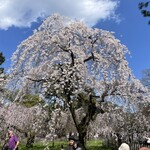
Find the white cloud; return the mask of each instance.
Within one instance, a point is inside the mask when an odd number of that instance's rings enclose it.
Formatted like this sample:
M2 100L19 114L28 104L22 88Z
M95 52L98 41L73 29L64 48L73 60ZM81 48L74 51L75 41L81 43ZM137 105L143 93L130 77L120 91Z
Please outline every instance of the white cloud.
M53 13L59 13L62 15L67 16L71 18L74 18L79 19L84 21L88 24L90 25L94 25L98 20L103 19L115 18L116 19L115 11L117 7L119 2L118 1L120 0L0 0L0 28L3 29L7 29L12 26L21 27L29 27L33 23L31 22L36 22L38 18L41 18L46 17L52 14Z

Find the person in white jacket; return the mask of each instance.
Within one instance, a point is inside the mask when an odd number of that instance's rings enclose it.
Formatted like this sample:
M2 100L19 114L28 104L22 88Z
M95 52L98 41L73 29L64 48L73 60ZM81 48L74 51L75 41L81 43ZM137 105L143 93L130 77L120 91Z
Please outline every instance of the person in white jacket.
M128 144L124 143L122 143L118 149L119 150L130 150L130 148Z

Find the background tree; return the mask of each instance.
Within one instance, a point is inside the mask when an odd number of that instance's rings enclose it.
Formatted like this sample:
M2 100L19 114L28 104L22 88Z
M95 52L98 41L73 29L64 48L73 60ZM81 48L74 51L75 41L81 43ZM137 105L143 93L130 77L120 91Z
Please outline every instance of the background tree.
M141 14L145 17L150 17L150 10L149 12L148 8L150 1L145 1L147 2L140 2L139 4L139 8L141 12ZM147 23L150 24L150 21Z
M5 106L1 107L0 114L0 116L5 124L1 124L1 127L6 128L4 129L13 128L13 130L17 130L15 131L21 135L18 137L26 138L26 147L32 147L34 143L35 138L38 137L44 137L47 135L46 130L45 122L47 122L48 114L40 105L31 107L29 108L23 106L15 103L11 104L7 105L9 106ZM51 125L51 123L49 127L50 129Z
M57 14L55 14L45 20L41 26L27 39L21 43L16 51L13 55L12 60L13 62L11 70L11 75L12 81L19 80L20 90L16 98L21 100L25 93L34 92L34 85L36 85L37 89L36 91L47 97L57 98L60 104L69 108L71 114L75 125L79 134L79 138L84 150L85 148L85 139L90 122L95 119L96 115L99 113L103 113L101 106L102 102L109 100L110 101L122 100L128 102L135 102L144 98L146 90L139 81L135 79L129 67L125 56L128 51L126 47L120 43L120 41L114 37L112 33L103 30L90 28L85 25L81 22L71 20ZM80 119L77 116L76 109L80 107L84 112Z
M139 123L137 123L138 125L138 132L144 137L150 137L150 124L149 126L150 122L150 114L149 116L150 110L150 103L144 103L142 102L138 104L138 110L136 114L135 112L135 117L137 121L135 121Z
M120 144L125 141L128 143L129 143L129 139L131 131L131 129L129 133L129 129L131 124L127 118L129 118L129 113L128 113L126 108L126 104L124 104L124 108L115 104L109 102L105 104L105 108L106 110L104 114L99 114L94 122L91 123L91 127L90 128L91 132L91 136L94 137L94 135L92 135L92 130L94 130L93 134L98 134L102 139L106 141L107 146L114 146L115 150ZM134 133L133 130L132 132Z
M4 57L2 52L0 52L0 64L1 66L4 61L5 61L5 57Z
M5 90L6 76L4 73L4 68L2 67L0 67L0 101L2 102L4 100ZM0 65L2 65L5 60L5 57L4 57L2 52L0 52Z
M4 72L4 68L0 67L0 81L1 83L4 79L4 74L3 76ZM5 61L5 57L4 57L2 52L0 52L0 64L1 66L4 61ZM0 90L1 90L1 89L0 88Z

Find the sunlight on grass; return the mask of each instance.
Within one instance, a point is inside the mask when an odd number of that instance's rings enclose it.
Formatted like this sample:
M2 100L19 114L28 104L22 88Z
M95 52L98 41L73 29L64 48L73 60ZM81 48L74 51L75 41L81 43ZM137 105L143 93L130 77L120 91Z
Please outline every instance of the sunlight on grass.
M113 150L110 148L106 148L108 147L103 146L103 144L101 140L90 140L92 141L87 141L86 145L87 144L86 148L87 146L87 150ZM54 143L52 142L49 143L48 146L50 150L59 150L61 149L61 145L63 145L65 149L67 146L68 142L66 141L55 141ZM25 146L25 145L20 144L19 146L19 150L44 150L44 148L46 148L45 144L44 146L43 143L40 142L35 144L34 143L33 148L29 148L27 149Z

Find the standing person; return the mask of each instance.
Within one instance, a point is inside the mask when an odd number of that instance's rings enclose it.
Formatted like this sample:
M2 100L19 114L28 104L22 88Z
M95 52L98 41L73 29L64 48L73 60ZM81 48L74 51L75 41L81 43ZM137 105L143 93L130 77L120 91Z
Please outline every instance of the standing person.
M77 138L76 140L74 136L70 136L69 139L69 144L66 150L82 150L80 146L79 145L79 141L78 143Z
M77 140L74 144L74 149L77 150L81 150L83 149L79 146L79 142Z
M65 150L63 146L64 145L61 145L61 149L59 150Z
M68 150L75 150L74 146L75 142L75 138L72 136L70 136L69 139L69 144L67 148L65 149Z
M119 150L130 150L130 148L128 144L126 143L122 143L118 149Z
M17 137L13 132L13 131L10 130L8 133L9 138L8 143L8 150L18 150L19 141Z

